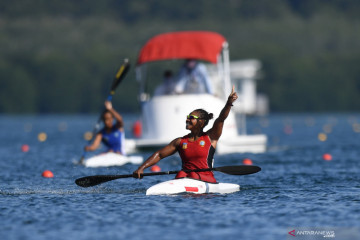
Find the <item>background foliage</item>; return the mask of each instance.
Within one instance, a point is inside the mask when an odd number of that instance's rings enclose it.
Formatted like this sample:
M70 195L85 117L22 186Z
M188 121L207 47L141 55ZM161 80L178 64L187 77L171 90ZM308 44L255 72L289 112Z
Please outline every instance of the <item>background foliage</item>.
M230 45L231 60L251 58L259 59L263 64L263 76L258 85L260 91L269 95L271 111L357 111L360 107L360 70L358 66L360 58L360 2L353 0L256 0L189 0L177 1L155 0L74 0L16 0L18 1L0 1L0 113L81 113L98 112L102 105L115 73L124 58L129 58L134 68L137 55L142 45L154 35L170 31L189 30L208 30L218 32L226 37ZM120 111L137 111L137 87L133 69L118 90L114 98L114 104Z

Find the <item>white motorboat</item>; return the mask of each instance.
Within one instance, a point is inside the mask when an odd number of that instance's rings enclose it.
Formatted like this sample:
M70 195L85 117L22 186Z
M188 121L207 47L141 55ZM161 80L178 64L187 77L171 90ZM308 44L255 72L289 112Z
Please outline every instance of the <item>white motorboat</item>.
M224 106L231 91L230 69L229 58L228 45L225 38L221 35L213 32L193 31L187 32L179 32L160 34L149 40L143 47L140 52L137 63L137 78L139 82L139 98L141 105L142 116L141 120L142 124L142 134L141 138L135 140L135 149L158 148L163 147L175 138L189 134L185 127L185 116L195 109L200 108L214 114L214 119L218 116L221 110ZM158 95L152 96L152 90L161 80L154 79L154 74L147 74L146 67L150 62L176 59L194 59L211 63L217 67L217 74L208 75L215 91L213 94L205 93L188 93L165 95ZM216 153L221 154L240 152L262 153L266 151L267 138L264 134L250 135L246 134L245 119L241 125L242 129L238 129L238 125L236 121L235 113L232 110L225 122L222 135L218 143ZM205 131L212 126L213 121L210 122ZM235 107L238 102L234 102Z
M226 183L210 183L198 180L187 178L183 178L179 179L175 179L163 182L155 185L146 190L146 195L166 195L175 194L188 193L197 194L214 193L225 194L240 191L240 185L236 184Z
M94 167L92 168L100 167L121 166L129 163L132 164L140 164L144 161L142 156L126 156L119 154L111 152L106 152L108 153L103 153L92 157L85 160L84 162L84 166L87 167Z

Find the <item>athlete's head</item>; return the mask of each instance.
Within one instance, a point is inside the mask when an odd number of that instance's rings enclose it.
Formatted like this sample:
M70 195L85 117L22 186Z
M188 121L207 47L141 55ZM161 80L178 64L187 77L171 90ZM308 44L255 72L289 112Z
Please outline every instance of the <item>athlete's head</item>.
M102 115L102 119L106 128L112 128L114 120L114 116L112 114L109 110L105 110Z
M197 109L193 111L187 116L186 125L186 129L192 130L190 129L197 127L204 128L213 117L213 114L206 111L202 109Z

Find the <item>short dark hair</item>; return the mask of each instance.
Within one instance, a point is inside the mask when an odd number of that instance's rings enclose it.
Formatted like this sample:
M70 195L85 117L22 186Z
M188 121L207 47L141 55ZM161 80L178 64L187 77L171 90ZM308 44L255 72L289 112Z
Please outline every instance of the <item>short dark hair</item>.
M213 113L209 113L203 109L197 109L195 110L194 111L194 112L198 112L199 114L199 118L204 119L205 121L204 127L207 126L207 125L209 121L209 120L213 119Z
M105 114L108 113L109 113L114 117L112 113L110 113L112 112L106 109L102 112L101 120L102 119L104 121Z

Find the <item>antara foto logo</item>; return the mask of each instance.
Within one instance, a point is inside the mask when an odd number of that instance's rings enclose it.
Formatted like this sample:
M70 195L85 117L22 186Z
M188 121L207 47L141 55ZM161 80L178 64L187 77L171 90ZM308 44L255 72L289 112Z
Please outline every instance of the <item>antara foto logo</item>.
M293 236L295 237L296 236L295 233L295 229L289 232L288 233Z

